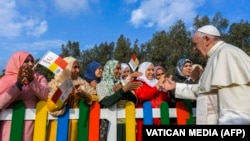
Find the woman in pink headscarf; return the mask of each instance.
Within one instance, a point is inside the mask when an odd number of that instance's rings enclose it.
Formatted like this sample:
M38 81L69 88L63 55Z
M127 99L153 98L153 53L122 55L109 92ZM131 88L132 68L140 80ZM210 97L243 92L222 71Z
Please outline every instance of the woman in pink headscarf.
M34 71L34 60L33 56L29 53L24 51L20 51L13 54L9 60L6 67L5 74L0 80L0 113L4 109L10 109L13 107L13 103L20 100L24 102L26 108L35 108L38 101L43 100L47 100L48 94L48 86L47 88L48 83L45 77L41 75ZM11 121L0 121L0 141L8 141L10 137L10 133ZM33 133L34 121L30 120L26 120L24 124L23 138L21 139L24 141L32 141Z

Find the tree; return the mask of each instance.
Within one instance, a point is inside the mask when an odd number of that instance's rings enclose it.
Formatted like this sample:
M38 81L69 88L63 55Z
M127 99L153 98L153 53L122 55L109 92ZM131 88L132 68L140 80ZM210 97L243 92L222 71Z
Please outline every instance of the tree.
M210 24L210 20L208 16L199 17L201 16L199 15L197 15L194 19L193 25L194 29L194 31L200 27L202 27L204 25Z
M65 57L72 56L77 59L81 58L80 57L80 53L79 42L74 42L68 41L66 46L63 44L61 47L62 53L60 55L61 57Z
M230 27L228 32L228 36L227 37L229 38L225 39L232 44L242 49L248 53L249 55L250 53L250 25L248 21L243 21L243 20L238 23L233 23Z
M131 50L130 46L131 44L129 39L124 37L125 36L121 35L120 36L117 41L116 47L114 51L114 55L115 59L121 62L126 62L130 60L131 54Z
M222 17L222 16L218 11L213 17L211 23L213 25L218 28L218 30L222 33L220 34L224 34L226 29L227 29L228 25L228 20L227 19Z
M156 65L165 65L165 60L168 55L169 50L168 49L169 37L165 31L164 30L160 32L156 32L153 36L153 38L151 42L152 48L152 50L149 56L150 56L150 60Z
M170 59L165 61L169 63L166 63L167 67L170 71L173 71L175 67L178 60L182 58L187 58L192 59L192 50L190 47L190 33L186 30L185 25L183 21L179 20L176 24L170 27L169 34L168 52L167 55L171 57L168 58Z
M82 70L85 70L86 66L92 61L96 61L102 64L103 65L109 60L114 58L114 46L115 46L114 42L109 43L105 42L106 43L102 43L98 46L99 45L95 45L93 48L85 50L82 51L81 55L80 59L81 57L82 63L81 61Z

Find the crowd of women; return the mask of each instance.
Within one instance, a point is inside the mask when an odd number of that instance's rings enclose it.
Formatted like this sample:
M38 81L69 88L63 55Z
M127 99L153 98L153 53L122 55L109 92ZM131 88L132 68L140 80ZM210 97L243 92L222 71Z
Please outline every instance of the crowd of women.
M171 96L171 91L162 91L161 86L165 78L166 69L162 66L156 66L151 62L142 62L138 67L137 71L133 72L127 63L120 62L117 60L109 60L103 65L96 61L90 62L86 68L82 78L80 74L80 64L78 60L71 56L63 58L68 64L64 70L59 75L55 75L53 79L48 82L46 78L36 69L33 56L29 53L25 51L19 51L12 55L7 64L5 74L0 80L0 110L5 109L12 108L14 102L21 100L25 103L26 108L35 108L37 102L41 100L46 101L49 112L52 116L58 117L64 114L67 105L71 108L78 108L79 102L82 98L87 104L92 104L94 101L99 102L102 108L110 107L116 105L120 108L124 108L127 101L132 101L135 105L136 108L142 108L143 103L149 100L153 108L159 108L161 102L175 102L182 99L177 99ZM191 83L198 82L195 80L191 79L192 69L192 61L188 59L181 59L177 62L175 74L173 74L176 82ZM58 107L51 99L53 95L61 84L69 77L72 81L74 88L67 100L61 107ZM9 140L11 121L0 121L0 136L1 140ZM24 128L23 140L27 141L32 140L34 121L26 120ZM69 132L68 140L73 141L77 140L77 132L78 120L70 120L68 132ZM117 135L119 141L125 140L125 119L117 119L118 126ZM56 120L50 120L48 124L49 133L47 135L48 138L52 139L56 137ZM136 122L136 141L142 141L142 131L143 119L137 119ZM153 122L158 126L160 123L160 119L156 118ZM196 72L196 80L200 74Z

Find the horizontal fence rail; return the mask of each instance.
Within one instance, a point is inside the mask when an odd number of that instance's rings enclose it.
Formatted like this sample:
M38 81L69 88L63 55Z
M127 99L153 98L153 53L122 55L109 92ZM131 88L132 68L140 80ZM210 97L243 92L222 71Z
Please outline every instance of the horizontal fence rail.
M0 120L11 120L12 118L12 109L5 109L0 112ZM25 120L35 120L36 114L36 109L26 109L25 112ZM70 109L69 112L69 119L78 119L79 117L79 109ZM103 119L107 119L110 117L106 115L108 114L107 113L113 112L109 110L111 109L105 108L107 109L101 109L100 112L100 118ZM118 118L125 118L125 109L121 108L117 108L115 112L116 113ZM143 118L143 109L141 108L136 108L136 113L135 117L138 118ZM169 108L170 119L171 118L176 118L177 116L176 112L176 108ZM153 108L153 117L156 118L160 118L160 108ZM51 120L56 119L58 118L53 116L49 114L48 115L48 120ZM195 113L196 109L194 107L193 110L194 115L195 117Z

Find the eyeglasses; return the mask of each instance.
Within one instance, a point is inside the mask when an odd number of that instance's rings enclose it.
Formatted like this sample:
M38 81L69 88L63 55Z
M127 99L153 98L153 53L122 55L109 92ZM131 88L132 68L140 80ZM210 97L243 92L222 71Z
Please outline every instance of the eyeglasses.
M158 73L160 74L156 74L156 76L160 76L166 74L164 73Z

